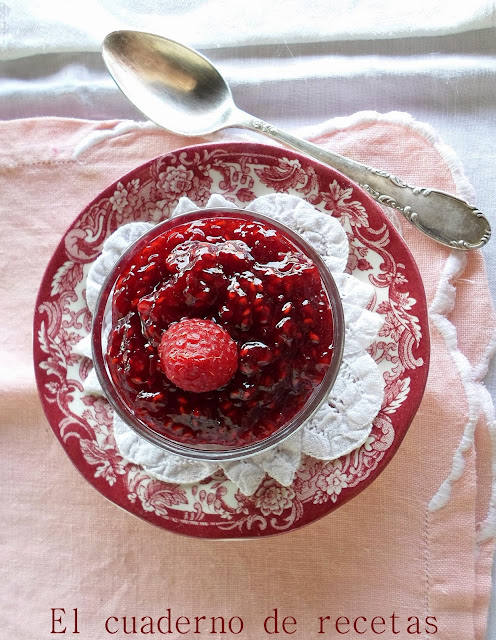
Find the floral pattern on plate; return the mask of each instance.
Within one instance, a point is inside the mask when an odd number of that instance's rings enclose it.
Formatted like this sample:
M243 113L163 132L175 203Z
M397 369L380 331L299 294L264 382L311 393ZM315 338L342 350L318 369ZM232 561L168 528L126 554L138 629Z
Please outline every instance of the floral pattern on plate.
M341 174L313 160L289 150L252 143L225 143L193 146L168 153L137 168L106 189L76 219L64 235L46 271L37 300L34 323L34 356L39 392L47 418L69 457L87 480L113 502L132 513L167 530L193 536L213 538L258 537L295 529L326 515L355 496L377 478L397 450L419 406L427 378L429 358L429 339L426 302L421 278L409 250L377 204ZM91 317L85 299L85 278L91 263L100 253L104 240L121 225L134 221L157 222L170 216L180 197L185 196L204 207L213 192L242 207L260 195L282 191L305 199L316 208L340 219L351 243L347 272L374 285L375 295L370 307L385 318L379 337L369 350L385 377L385 398L369 438L359 449L337 460L326 462L305 457L291 487L283 487L267 477L252 497L244 496L220 473L194 485L183 485L161 482L121 457L113 440L111 407L104 399L84 393L82 384L93 364L73 352L73 346L91 331Z

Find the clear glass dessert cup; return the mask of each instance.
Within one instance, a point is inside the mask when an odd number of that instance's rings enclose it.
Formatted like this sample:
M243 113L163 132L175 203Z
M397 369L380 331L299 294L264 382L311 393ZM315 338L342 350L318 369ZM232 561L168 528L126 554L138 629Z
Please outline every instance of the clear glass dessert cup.
M240 459L263 453L278 445L297 432L314 413L327 397L336 379L342 360L345 333L343 312L339 292L332 276L321 257L301 236L280 222L263 215L240 209L215 208L200 210L170 218L158 224L142 236L123 253L108 275L100 291L92 326L92 351L95 370L105 396L120 419L138 435L165 452L195 460L220 462ZM270 227L283 236L317 266L323 288L331 310L333 326L333 345L332 358L320 383L315 387L303 406L283 424L269 435L249 444L224 445L203 443L183 443L153 429L140 418L113 380L106 355L109 334L112 327L112 307L115 284L132 259L139 254L146 245L159 236L169 232L180 224L211 219L212 218L234 218L243 221L258 222Z

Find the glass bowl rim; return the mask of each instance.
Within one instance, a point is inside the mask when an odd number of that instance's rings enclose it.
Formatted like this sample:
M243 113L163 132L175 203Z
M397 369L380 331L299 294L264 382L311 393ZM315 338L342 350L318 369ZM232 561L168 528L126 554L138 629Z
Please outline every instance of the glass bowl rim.
M345 337L345 323L340 293L332 275L319 253L299 234L283 223L263 214L234 206L232 207L210 207L172 216L156 224L128 246L111 268L102 285L97 300L91 328L91 344L93 361L96 374L105 396L121 420L138 435L150 443L169 453L194 460L208 462L219 462L239 460L268 451L281 443L298 431L323 403L334 384L342 362ZM107 306L115 283L131 257L153 239L180 224L215 217L251 219L274 227L289 238L291 242L316 264L331 307L333 326L333 352L331 361L322 381L314 390L303 406L292 417L288 422L265 438L241 447L204 449L185 445L169 438L155 431L143 422L136 418L131 409L119 394L107 369L102 340L102 334Z

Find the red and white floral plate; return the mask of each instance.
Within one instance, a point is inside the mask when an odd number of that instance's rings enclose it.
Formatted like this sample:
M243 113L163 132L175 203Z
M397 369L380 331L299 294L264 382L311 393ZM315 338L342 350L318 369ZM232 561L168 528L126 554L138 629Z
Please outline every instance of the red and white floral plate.
M47 418L62 446L82 475L107 498L130 512L169 531L205 538L246 538L272 535L301 527L335 510L367 487L382 472L398 448L419 406L426 382L429 359L429 336L425 295L418 269L407 247L378 205L344 176L311 159L286 149L257 144L224 143L199 145L173 151L135 169L108 188L78 216L61 241L44 275L36 306L34 325L34 355L38 387ZM193 486L167 483L152 478L138 466L124 462L115 447L110 406L104 399L83 393L83 383L92 362L73 353L73 346L90 331L91 317L85 302L85 279L90 265L100 253L104 240L119 226L135 220L158 221L169 216L182 195L203 206L214 192L243 207L253 199L270 192L286 192L304 198L316 208L338 218L348 233L351 248L347 271L375 285L375 296L370 307L385 317L384 325L370 352L382 370L386 386L385 400L367 443L353 453L328 463L305 457L293 485L286 488L267 478L252 497L243 496L221 473Z

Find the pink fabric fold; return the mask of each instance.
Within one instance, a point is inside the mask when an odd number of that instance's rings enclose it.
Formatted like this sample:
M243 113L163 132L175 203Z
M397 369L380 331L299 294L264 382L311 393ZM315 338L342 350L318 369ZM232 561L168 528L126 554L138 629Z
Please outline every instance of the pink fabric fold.
M493 405L481 381L494 346L496 319L490 298L481 252L461 254L432 243L406 222L397 221L422 273L430 308L432 353L428 385L420 409L400 449L386 470L369 488L334 513L309 526L285 535L259 540L215 542L177 536L135 518L103 499L75 470L50 429L38 399L33 371L31 327L37 291L45 268L64 231L83 208L107 186L134 167L169 150L199 142L174 136L154 127L116 122L96 122L50 118L0 122L0 235L2 243L0 281L2 295L1 370L2 512L0 582L0 627L4 635L19 640L48 637L65 626L67 635L73 632L75 608L80 640L110 637L148 637L124 634L122 617L171 616L241 617L244 626L238 637L257 640L273 636L264 630L264 620L277 609L280 637L285 616L292 638L340 637L334 622L341 616L350 620L347 638L376 637L370 626L373 618L384 618L385 637L392 637L395 623L399 638L418 637L480 639L485 638L495 526L490 509L494 483L490 467L495 459L489 431L494 428ZM330 121L314 133L316 143L393 172L414 183L473 196L457 160L430 129L403 115L361 114L337 126ZM165 637L213 637L209 632L165 635ZM118 618L108 627L121 629L117 635L104 630L108 617ZM356 618L359 631L367 625L366 636L352 629ZM418 618L420 634L413 633Z

